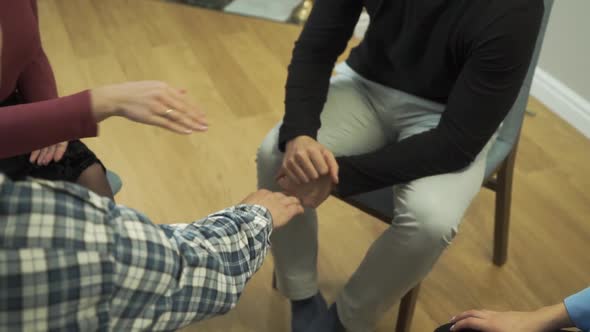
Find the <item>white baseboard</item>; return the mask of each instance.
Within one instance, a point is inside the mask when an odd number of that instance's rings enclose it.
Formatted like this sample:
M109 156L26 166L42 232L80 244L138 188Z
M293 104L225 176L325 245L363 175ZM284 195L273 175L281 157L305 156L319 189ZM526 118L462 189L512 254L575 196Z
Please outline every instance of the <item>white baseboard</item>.
M551 110L570 124L588 138L590 138L590 101L586 100L581 96L547 72L542 69L537 67L531 89L531 94L544 104Z

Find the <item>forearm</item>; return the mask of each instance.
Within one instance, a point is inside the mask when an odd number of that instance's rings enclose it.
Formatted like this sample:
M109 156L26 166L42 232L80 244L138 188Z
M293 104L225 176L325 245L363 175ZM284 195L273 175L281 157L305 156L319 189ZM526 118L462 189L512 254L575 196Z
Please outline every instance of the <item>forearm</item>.
M298 136L305 135L315 138L320 125L320 115L327 96L330 77L337 58L345 49L349 40L362 9L362 1L325 0L316 3L305 26L294 47L292 58L289 68L286 86L285 113L283 124L279 136L279 146L282 151L286 142Z
M71 96L40 102L4 107L0 108L0 159L30 152L37 149L61 142L79 138L96 136L98 132L97 126L91 110L90 92L86 91Z
M459 147L452 142L442 130L434 129L410 137L404 140L390 144L378 150L360 155L337 157L339 168L339 176L340 182L336 189L341 196L347 196L371 191L401 183L406 183L421 178L456 171L468 165L476 157L464 153Z
M150 330L175 330L189 323L225 313L235 306L248 280L261 266L269 248L269 238L272 229L270 215L266 209L259 206L240 205L215 213L200 221L183 225L162 225L155 227L149 223L142 226L136 225L133 232L126 233L127 226L123 226L118 232L122 236L117 259L119 266L118 270L128 272L118 278L124 282L118 286L127 292L151 294L150 301L146 301L138 317L121 317L121 322L127 322L139 318L151 320ZM157 280L157 285L150 283L143 283L138 286L130 275L144 268L143 280ZM156 243L146 246L143 239L157 239ZM130 262L124 257L134 257ZM146 235L138 237L139 232Z
M13 285L13 301L20 292L34 303L48 303L64 316L33 315L33 319L13 320L33 327L49 319L55 328L63 330L67 326L85 326L92 330L109 325L109 330L121 331L130 330L168 331L177 329L191 322L227 312L235 305L246 283L263 262L269 248L269 240L272 229L270 212L263 207L255 205L241 205L218 212L196 222L180 225L156 225L140 213L100 197L77 185L65 182L39 181L14 182L0 175L0 209L0 220L7 224L4 249L32 250L36 253L26 260L14 259L0 275L19 274L21 262L30 265L32 261L37 268L28 272L26 282ZM47 276L58 276L59 282L50 282L51 289L69 296L55 298L52 292L37 292L31 296L27 295L33 281L56 281ZM71 315L72 304L83 303L83 315ZM30 231L38 229L43 220L54 220L44 232ZM7 321L0 318L0 326ZM48 284L40 284L47 289Z

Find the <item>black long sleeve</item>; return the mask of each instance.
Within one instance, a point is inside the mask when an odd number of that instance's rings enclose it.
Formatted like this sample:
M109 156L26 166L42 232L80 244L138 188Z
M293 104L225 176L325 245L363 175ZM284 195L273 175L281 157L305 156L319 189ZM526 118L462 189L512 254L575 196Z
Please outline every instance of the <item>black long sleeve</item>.
M516 99L529 66L544 10L542 0L517 0L510 2L487 0L464 1L426 0L408 0L376 1L371 9L372 0L367 0L368 9L372 22L366 37L348 60L349 65L366 78L421 97L446 104L440 123L436 128L363 155L339 157L340 175L339 193L344 196L376 189L428 176L459 170L472 162L501 123ZM322 60L314 72L303 71L294 56L289 76L298 76L298 89L287 88L285 124L281 131L282 143L302 134L315 137L332 67ZM334 54L342 50L329 43L323 45L333 51L309 52L301 41L304 35L315 35L315 30L322 30L321 17L316 17L308 25L294 51L299 57L311 60L314 54ZM343 48L341 40L337 45ZM303 83L314 81L313 85Z
M305 26L295 46L288 74L285 103L286 110L279 136L279 144L282 151L286 142L298 136L305 135L315 138L320 127L320 114L326 99L329 85L329 80L337 58L345 49L362 10L362 2L357 0L317 0Z

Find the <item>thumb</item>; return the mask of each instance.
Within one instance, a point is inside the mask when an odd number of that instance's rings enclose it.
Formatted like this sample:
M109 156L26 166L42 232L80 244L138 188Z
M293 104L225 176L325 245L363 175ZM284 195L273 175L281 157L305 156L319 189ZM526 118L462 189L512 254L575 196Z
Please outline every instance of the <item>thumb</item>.
M334 156L329 150L325 149L322 151L325 159L329 167L330 173L332 180L335 184L339 184L339 179L338 175L339 171L339 166Z

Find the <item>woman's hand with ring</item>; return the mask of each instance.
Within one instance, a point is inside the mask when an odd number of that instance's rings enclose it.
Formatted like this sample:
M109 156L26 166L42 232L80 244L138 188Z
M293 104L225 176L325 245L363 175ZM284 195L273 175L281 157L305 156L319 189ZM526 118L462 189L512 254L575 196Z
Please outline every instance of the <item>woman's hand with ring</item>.
M208 127L205 113L187 100L185 91L174 88L163 82L155 81L139 81L107 86L91 90L92 108L95 119L99 122L113 115L122 116L133 121L161 127L180 134L189 134L195 131L206 131Z

